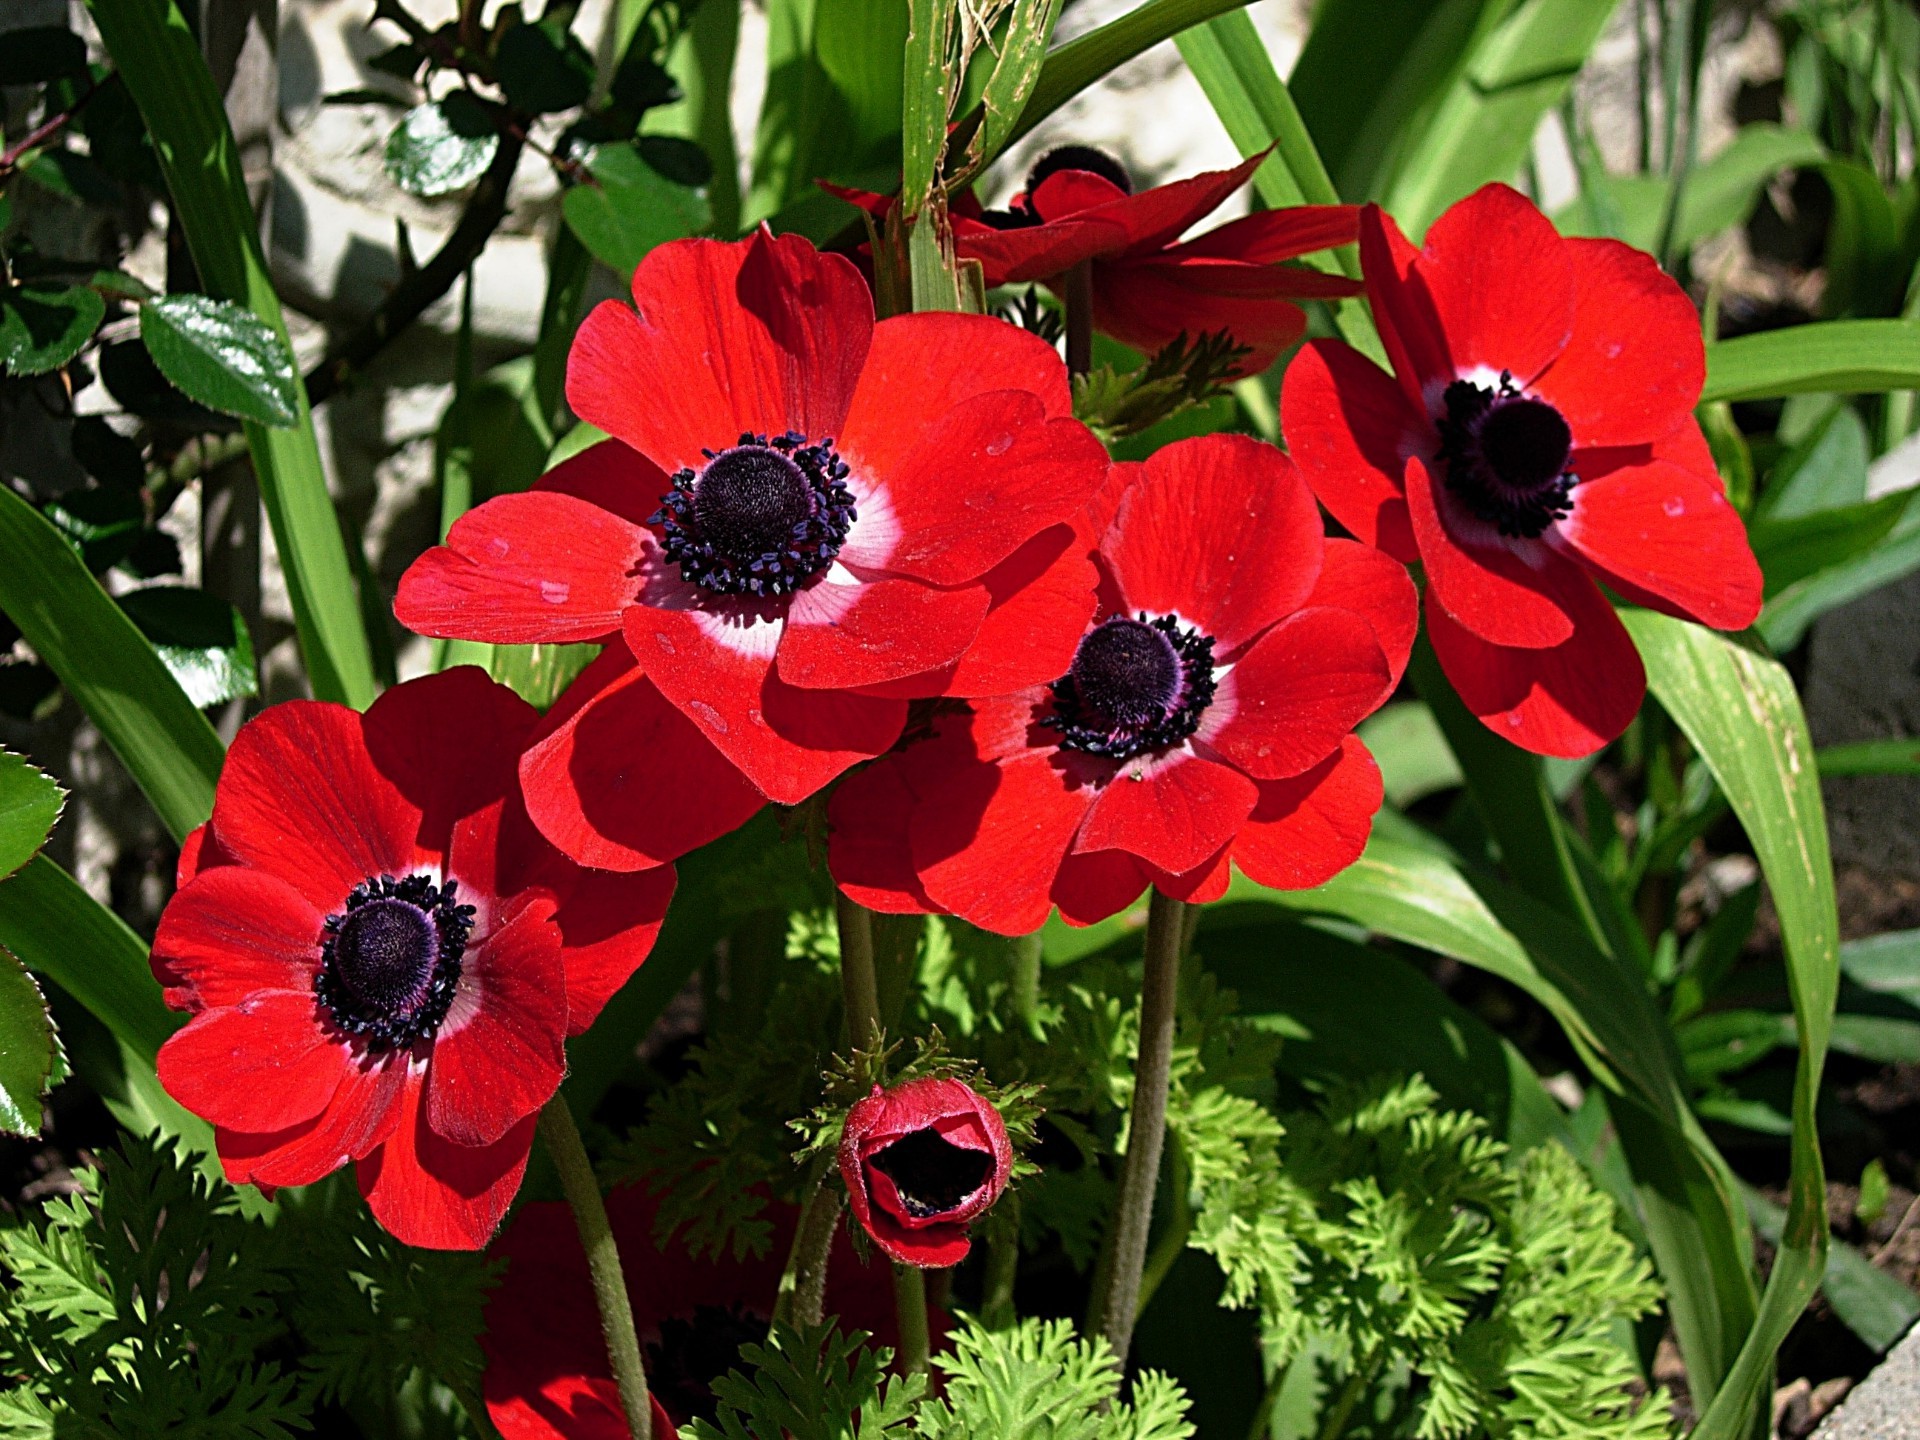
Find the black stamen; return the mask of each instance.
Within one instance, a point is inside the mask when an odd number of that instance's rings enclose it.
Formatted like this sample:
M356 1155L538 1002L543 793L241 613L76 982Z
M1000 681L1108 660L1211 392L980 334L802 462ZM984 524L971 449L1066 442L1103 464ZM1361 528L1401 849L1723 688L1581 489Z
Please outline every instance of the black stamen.
M1150 621L1143 612L1137 620L1115 615L1082 639L1068 673L1052 684L1053 714L1040 723L1061 732L1061 746L1119 759L1172 745L1194 733L1215 692L1212 639L1168 616Z
M873 1168L890 1177L910 1217L919 1218L941 1215L956 1209L987 1182L993 1172L993 1156L988 1152L955 1145L931 1128L915 1131L886 1147L867 1161Z
M1578 479L1568 468L1573 437L1563 416L1549 402L1523 394L1504 371L1495 390L1464 379L1450 383L1443 395L1445 413L1438 421L1445 481L1453 494L1477 517L1496 526L1503 535L1533 539L1571 509L1571 492Z
M846 539L857 512L845 482L849 470L827 440L811 445L799 434L790 432L774 437L742 433L737 445L717 453L708 450L708 462L697 475L690 467L672 476L672 487L649 522L663 527L665 551L686 579L714 593L774 596L790 593L831 563Z
M339 1028L364 1037L369 1049L377 1052L403 1047L432 1034L445 1018L460 977L475 910L456 901L457 882L450 880L440 887L424 874L400 879L387 875L363 882L348 897L344 911L326 919L321 940L322 962L315 976L315 994Z
M1046 178L1063 171L1073 170L1091 173L1107 180L1125 193L1132 194L1131 178L1123 164L1114 156L1096 147L1072 144L1051 149L1034 164L1026 179L1025 192L1030 198Z

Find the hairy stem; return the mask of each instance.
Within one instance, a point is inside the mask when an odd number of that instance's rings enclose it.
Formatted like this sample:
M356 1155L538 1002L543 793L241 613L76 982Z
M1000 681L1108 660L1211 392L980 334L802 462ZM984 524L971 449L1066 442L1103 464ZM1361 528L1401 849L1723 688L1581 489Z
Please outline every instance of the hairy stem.
M856 1050L876 1049L882 1032L874 954L873 913L841 893L836 893L836 906L844 1002L849 1043Z
M982 1283L981 1320L991 1331L1011 1328L1016 1319L1014 1296L1020 1258L1019 1196L1010 1192L999 1201L999 1208L1008 1213L996 1216L988 1228L985 1273Z
M556 1094L541 1111L537 1129L552 1159L575 1218L587 1260L612 1367L632 1440L651 1440L651 1403L633 1316L619 1256L599 1187L578 1129L563 1096Z
M902 1372L909 1375L925 1373L928 1367L930 1347L925 1276L919 1268L896 1262L894 1266L894 1282L900 1350L897 1362Z
M824 1315L824 1296L832 1245L844 1200L842 1189L831 1180L831 1163L822 1166L802 1210L786 1269L782 1275L772 1318L777 1322L799 1327L819 1324Z
M1161 1237L1145 1265L1135 1308L1136 1317L1145 1310L1155 1293L1183 1252L1192 1234L1194 1220L1188 1190L1189 1180L1187 1166L1177 1139L1170 1136L1167 1142L1169 1151L1171 1191L1170 1200L1172 1213Z
M1112 1257L1099 1298L1097 1327L1124 1366L1136 1319L1158 1173L1163 1149L1177 986L1188 904L1153 891L1146 934L1139 1052L1129 1122L1129 1140L1121 1171L1119 1195L1110 1227Z
M1083 260L1066 273L1064 296L1067 367L1073 376L1088 374L1092 368L1093 310L1093 281L1091 260Z

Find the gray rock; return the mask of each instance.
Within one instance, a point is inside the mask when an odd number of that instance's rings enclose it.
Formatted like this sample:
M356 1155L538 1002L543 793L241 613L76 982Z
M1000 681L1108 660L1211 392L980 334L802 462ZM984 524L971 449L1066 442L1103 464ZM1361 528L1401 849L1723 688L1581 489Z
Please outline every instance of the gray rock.
M1812 1440L1920 1440L1920 1327L1911 1331L1821 1425Z

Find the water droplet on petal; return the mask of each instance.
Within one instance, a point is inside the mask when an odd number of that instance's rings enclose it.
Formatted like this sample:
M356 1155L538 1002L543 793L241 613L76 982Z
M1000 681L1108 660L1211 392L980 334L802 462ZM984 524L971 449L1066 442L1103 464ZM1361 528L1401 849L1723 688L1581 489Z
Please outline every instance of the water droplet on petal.
M1677 518L1685 513L1686 507L1684 499L1678 496L1670 496L1662 501L1663 512L1670 518Z
M511 547L509 542L505 537L495 536L489 542L489 549L493 557L497 559L504 559L510 552Z
M539 586L541 598L549 604L559 605L564 604L570 599L571 587L566 581L542 580Z
M729 733L729 727L725 719L715 707L701 700L689 700L686 708L711 729L723 735Z
M985 452L990 456L998 457L1010 449L1013 443L1013 436L1009 433L1003 433L986 443Z
M662 632L656 632L654 638L659 648L665 653L671 655L675 653L675 647L669 636Z

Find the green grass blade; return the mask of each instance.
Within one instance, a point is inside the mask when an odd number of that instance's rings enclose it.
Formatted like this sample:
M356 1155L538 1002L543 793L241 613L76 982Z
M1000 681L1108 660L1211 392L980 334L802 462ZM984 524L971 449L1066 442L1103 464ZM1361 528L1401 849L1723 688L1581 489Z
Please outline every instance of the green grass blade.
M1861 393L1920 388L1920 323L1896 318L1821 322L1752 334L1708 345L1708 373L1702 401L1760 399L1821 392Z
M1780 919L1799 1045L1794 1091L1790 1206L1780 1248L1757 1318L1724 1384L1706 1409L1695 1440L1730 1440L1747 1433L1770 1396L1775 1352L1821 1281L1829 1244L1824 1174L1815 1109L1838 991L1838 921L1824 810L1810 734L1789 674L1757 644L1643 610L1622 615L1647 665L1649 686L1709 766L1752 841Z
M236 142L195 36L174 0L89 0L89 9L148 126L185 236L207 293L247 307L287 345L285 323L258 240L258 223L246 196ZM364 707L375 695L374 671L351 569L325 480L305 395L300 389L294 425L280 430L249 422L245 430L262 497L286 578L310 683L316 696Z
M0 486L0 606L99 729L177 841L208 818L224 754L219 737L133 622L106 592L54 526L10 490Z

